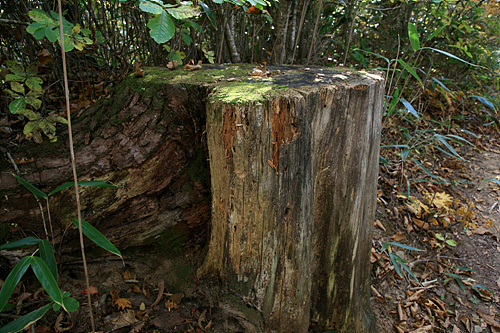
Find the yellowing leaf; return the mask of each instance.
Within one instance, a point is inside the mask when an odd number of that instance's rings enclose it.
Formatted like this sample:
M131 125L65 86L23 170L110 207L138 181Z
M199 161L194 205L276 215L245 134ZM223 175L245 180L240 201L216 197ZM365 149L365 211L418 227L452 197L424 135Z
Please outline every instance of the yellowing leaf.
M447 210L449 209L449 206L451 206L453 202L453 197L449 195L444 192L431 193L427 192L423 192L426 203L430 205L432 204L433 205L437 208Z
M399 232L398 233L390 237L392 239L397 242L398 242L405 238L406 236Z
M126 308L130 308L132 307L130 302L130 298L119 298L115 300L113 304L117 306L119 310L123 310Z

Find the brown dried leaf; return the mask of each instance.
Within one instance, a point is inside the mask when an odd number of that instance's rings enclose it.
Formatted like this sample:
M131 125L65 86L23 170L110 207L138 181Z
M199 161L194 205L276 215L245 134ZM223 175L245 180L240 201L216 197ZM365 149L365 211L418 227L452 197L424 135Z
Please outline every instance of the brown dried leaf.
M110 291L110 294L112 298L113 302L115 302L119 297L119 292L117 290L113 289L114 290Z
M118 317L114 320L113 321L114 328L116 328L130 325L138 321L135 316L135 312L132 310L125 310L125 311L121 313L119 317Z
M136 333L140 332L140 331L143 327L145 325L145 321L143 321L137 324L131 329L129 333Z
M150 308L154 308L161 300L163 296L164 292L164 283L162 280L158 285L159 289L158 294L156 301L152 304Z
M169 300L177 304L177 305L181 303L182 299L184 298L184 294L183 292L179 292L179 293L174 294L169 297Z
M492 232L489 230L481 226L479 227L478 227L473 230L472 229L472 233L482 235L489 233L491 234Z
M485 320L488 325L498 328L500 328L500 323L496 321L494 316L490 316L486 314L482 313L479 309L477 311L480 316Z
M198 64L195 65L193 59L191 59L188 64L187 63L184 67L184 70L197 70L202 68L202 61L200 60L199 59Z
M141 294L141 290L139 286L135 285L133 287L133 292L139 294Z
M177 309L178 307L176 303L170 300L168 300L165 302L165 306L170 312L173 309Z
M390 237L392 239L397 242L398 242L405 238L406 236L400 232L396 232L398 233Z
M68 322L63 322L64 317L64 313L60 313L57 318L55 323L54 326L55 331L59 333L70 331L73 327L73 323L72 321Z
M92 285L89 288L90 294L91 296L97 294L99 294L98 288L96 286ZM86 289L81 292L82 293L86 296L87 296L87 289Z
M132 307L130 302L130 298L117 298L113 303L113 305L116 305L119 310L123 310L126 308L130 308Z
M134 274L128 270L125 270L122 274L124 280L132 280L136 278L135 274Z
M386 228L385 227L381 222L380 220L376 220L375 222L375 226L380 228L381 229L385 232L387 232Z
M174 68L178 67L179 63L177 60L172 60L174 61L171 61L167 63L167 67L170 69L176 69Z

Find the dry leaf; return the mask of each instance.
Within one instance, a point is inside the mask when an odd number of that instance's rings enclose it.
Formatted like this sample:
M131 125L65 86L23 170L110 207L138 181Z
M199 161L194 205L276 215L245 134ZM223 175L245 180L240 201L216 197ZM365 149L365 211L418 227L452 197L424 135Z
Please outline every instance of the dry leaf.
M165 302L165 306L170 312L173 309L177 309L178 307L176 303L170 300L168 300Z
M164 283L162 280L158 285L159 289L157 298L153 304L152 304L150 308L152 309L153 308L160 302L163 297L164 291Z
M113 302L117 300L119 297L119 292L117 290L113 289L114 290L110 291L110 294L112 298Z
M145 323L145 321L143 321L137 324L131 329L129 333L136 333L140 332L140 330L144 327Z
M177 60L172 60L174 61L171 61L167 63L167 67L170 69L176 69L174 68L178 67L179 63Z
M169 300L177 304L177 305L181 303L182 299L184 298L184 294L183 292L179 292L179 293L174 294L169 297Z
M133 287L133 292L139 294L141 294L141 290L139 286L135 285Z
M117 306L119 310L123 310L126 308L130 308L132 307L130 302L130 298L118 298L112 303Z
M406 236L399 232L398 233L390 237L392 239L397 242L398 242L405 238Z
M413 222L420 228L427 231L429 228L429 223L423 221L415 218L413 218Z
M203 61L199 60L197 65L194 64L194 60L192 59L190 59L189 63L184 66L184 70L197 70L202 68L202 62Z
M34 158L30 158L22 157L20 158L14 158L14 162L19 165L20 164L22 164L34 162Z
M59 333L70 331L73 327L73 323L72 321L68 322L63 322L64 317L64 313L60 313L57 318L55 323L54 326L55 331Z
M125 311L121 313L119 317L118 317L114 320L113 321L114 328L116 328L130 325L138 321L135 316L135 312L132 310L125 310Z
M479 227L478 227L473 230L472 229L472 233L476 234L483 235L487 233L490 233L491 235L492 232L481 226Z
M97 294L99 294L98 288L96 286L92 285L89 287L90 293L91 296ZM81 292L82 293L86 296L87 296L87 289L86 289Z
M498 328L500 328L500 323L496 321L494 316L490 316L486 314L482 313L479 309L477 311L480 316L485 320L488 325Z
M206 321L206 316L207 310L205 309L198 319L198 325L199 327L203 327L202 323L205 321Z
M382 224L380 220L376 220L375 223L375 227L379 227L381 229L385 232L387 231L383 224Z
M128 270L125 270L122 274L123 278L125 281L129 281L135 279L135 274L134 274Z

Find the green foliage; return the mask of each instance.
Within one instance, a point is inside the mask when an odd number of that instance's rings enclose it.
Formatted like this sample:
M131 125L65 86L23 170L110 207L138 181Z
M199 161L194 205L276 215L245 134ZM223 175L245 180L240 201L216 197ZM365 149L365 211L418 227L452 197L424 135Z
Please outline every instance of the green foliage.
M454 247L458 244L457 243L456 241L451 239L447 239L447 235L445 236L444 236L439 233L437 233L434 235L436 239L442 242L442 243L437 242L436 244L441 248L442 248L446 245L448 245Z
M407 272L414 280L418 282L417 278L415 276L411 270L408 266L406 261L396 254L392 250L391 246L396 246L408 250L419 251L423 251L423 250L402 244L395 242L385 242L382 247L381 252L388 251L389 256L390 260L393 265L396 272L401 278L404 278L403 270Z
M33 35L35 38L40 40L46 38L52 43L60 42L60 30L59 15L55 12L51 10L49 14L40 9L34 9L29 12L29 16L34 22L28 25L27 32ZM67 21L63 16L63 23L62 21L64 40L64 44L65 52L70 52L75 48L80 51L84 49L85 45L90 45L94 42L89 38L91 35L91 31L87 29L83 29L78 25L74 25Z
M41 107L42 103L40 98L43 94L42 86L43 82L38 76L38 63L32 63L26 69L18 62L8 60L6 63L12 74L7 74L5 80L10 83L11 89L4 89L14 99L9 105L9 109L12 114L17 114L26 118L30 121L24 126L24 135L31 135L35 142L39 143L43 142L41 135L42 132L53 142L57 141L55 124L59 122L65 124L68 122L65 118L55 115L49 115L44 117L35 111Z

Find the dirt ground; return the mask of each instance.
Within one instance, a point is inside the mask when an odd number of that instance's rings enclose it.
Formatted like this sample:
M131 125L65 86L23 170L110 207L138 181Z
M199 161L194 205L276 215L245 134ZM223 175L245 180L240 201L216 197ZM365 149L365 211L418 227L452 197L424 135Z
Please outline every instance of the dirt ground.
M493 182L479 180L500 177L500 149L493 144L489 149L481 151L470 150L467 163L442 160L442 168L451 172L449 179L457 179L453 185L439 185L425 184L414 189L415 198L425 203L424 190L434 190L434 199L441 198L442 207L435 205L431 214L424 212L417 214L410 201L390 193L385 175L392 170L381 170L378 203L372 253L372 292L371 303L376 316L378 332L500 332L500 322L496 320L499 308L500 262L500 186ZM105 332L263 332L263 324L257 310L245 305L242 297L227 290L218 289L217 283L196 280L195 270L202 261L198 251L179 254L173 260L159 254L160 248L149 247L124 251L125 265L116 257L100 257L88 260L90 283L97 291L92 296L93 311L97 330ZM60 270L60 287L78 299L81 308L73 314L50 312L38 322L34 332L89 332L91 328L89 318L84 275L80 258L63 258ZM407 262L407 266L415 275L417 282L406 272L401 279L396 273L387 251L381 252L384 242L398 242L424 251L413 251L393 246L392 251ZM46 297L27 283L22 282L15 293L25 309L36 309ZM453 203L448 202L439 193L445 192L453 199ZM455 241L457 246L441 245L447 240ZM443 235L444 241L437 241L435 233ZM27 281L35 280L34 276L28 277ZM25 293L24 303L20 298ZM449 225L441 221L452 221ZM465 212L459 208L468 207ZM441 222L433 224L437 218Z

